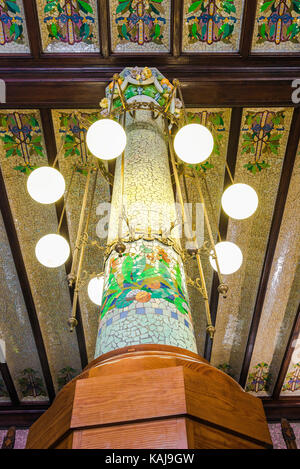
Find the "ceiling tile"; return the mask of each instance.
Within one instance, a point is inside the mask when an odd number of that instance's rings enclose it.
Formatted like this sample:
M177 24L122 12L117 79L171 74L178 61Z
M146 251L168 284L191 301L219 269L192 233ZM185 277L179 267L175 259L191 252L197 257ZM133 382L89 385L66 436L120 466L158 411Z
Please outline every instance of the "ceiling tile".
M261 53L276 52L300 52L300 2L291 0L276 0L272 1L266 0L259 0L257 6L254 31L252 45L252 51Z
M170 34L171 12L171 0L165 0L159 1L153 0L144 0L140 1L132 0L125 1L121 0L109 0L110 16L111 38L111 46L112 52L125 53L161 53L170 51Z
M25 16L24 13L24 6L22 0L11 1L3 0L0 4L0 54L26 54L30 53Z
M244 1L222 2L215 0L205 0L201 1L193 0L184 0L183 27L182 48L183 52L206 53L231 52L238 52L240 38L242 17L244 5Z
M64 2L54 2L51 0L37 0L37 6L43 51L46 53L93 53L99 51L99 43L98 8L96 0L68 0Z

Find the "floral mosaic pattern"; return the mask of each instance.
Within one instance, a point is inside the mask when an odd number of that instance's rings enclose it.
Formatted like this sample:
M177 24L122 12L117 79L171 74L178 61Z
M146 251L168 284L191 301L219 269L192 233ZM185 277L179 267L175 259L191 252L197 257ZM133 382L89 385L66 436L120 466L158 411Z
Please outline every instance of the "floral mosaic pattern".
M73 157L78 159L81 163L84 166L88 161L89 152L86 143L86 126L85 122L89 122L91 124L100 118L100 113L98 112L87 113L81 112L79 113L61 112L59 116L59 132L64 138L64 157ZM81 119L85 119L84 125L81 120Z
M41 127L39 119L39 114L37 111L25 112L12 111L11 113L0 114L0 139L2 140L6 158L13 157L20 157L20 162L14 169L23 173L28 174L37 167L36 162L41 157L46 158L46 153L44 147Z
M217 370L218 369L229 375L230 377L234 378L234 374L232 368L229 364L230 363L222 363L217 366Z
M253 372L248 375L247 383L246 387L246 391L256 393L263 391L268 391L270 384L271 379L271 375L269 371L269 366L266 362L261 362L256 365Z
M284 384L282 388L282 391L288 391L292 392L299 391L300 389L300 362L293 365L293 370L289 372L286 376Z
M59 391L61 389L70 381L76 376L77 372L75 369L69 366L68 366L59 370L58 375L57 381L58 383L58 387Z
M252 49L255 51L276 51L281 52L296 50L300 51L300 44L299 40L300 36L300 0L265 0L258 3Z
M45 52L94 52L99 51L97 13L97 5L95 0L39 0L38 5L42 36L43 47Z
M135 300L140 303L147 303L152 299L163 299L172 304L183 314L189 315L189 306L184 289L181 269L178 262L173 266L166 250L161 247L157 247L153 250L145 245L141 245L139 250L135 254L125 253L123 257L114 256L110 258L108 270L101 309L101 318L103 318L107 312L115 308L119 309L127 306Z
M144 51L148 52L163 51L169 51L169 29L171 4L169 0L112 0L110 4L112 35L112 50L116 52L119 51Z
M31 368L27 368L23 370L21 377L18 379L21 392L24 397L36 398L40 396L47 396L44 387L43 382L39 375L37 371Z
M282 138L286 130L285 125L285 115L284 111L279 111L261 110L258 112L248 111L244 117L244 121L241 133L242 143L242 147L241 154L247 156L250 160L243 166L248 170L254 174L268 168L272 164L271 159L273 155L278 156Z
M5 53L29 53L28 41L23 8L23 3L19 0L0 0L0 54Z
M237 51L240 31L240 24L243 6L243 2L232 0L217 1L217 0L190 0L185 2L184 27L184 32L183 51L195 51L199 52L204 51Z
M136 67L132 68L127 68L122 71L119 78L119 83L122 89L124 96L127 101L132 98L137 98L140 96L146 96L152 100L158 105L163 106L166 104L171 94L174 87L169 80L162 75L157 69L153 68L151 69L147 67L142 68L140 67ZM106 89L106 99L102 100L100 104L102 108L107 108L109 99L111 99L113 85L112 81ZM116 91L114 97L114 107L120 107L122 103ZM102 115L106 115L106 109L103 109ZM175 108L175 113L178 111ZM178 98L176 101L179 102Z

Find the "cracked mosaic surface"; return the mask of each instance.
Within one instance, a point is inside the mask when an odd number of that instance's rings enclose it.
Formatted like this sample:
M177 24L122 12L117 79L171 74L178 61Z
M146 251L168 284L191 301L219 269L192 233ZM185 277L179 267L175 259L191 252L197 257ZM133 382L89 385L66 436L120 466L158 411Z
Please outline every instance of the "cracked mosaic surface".
M214 151L208 160L214 167L205 171L205 177L209 191L208 195L205 184L201 183L202 190L206 201L207 210L211 225L214 238L217 242L217 222L221 208L221 197L223 190L224 176L229 134L231 113L231 109L221 108L187 108L188 115L194 115L193 121L208 126L217 142ZM204 303L199 293L195 288L188 286L188 290L198 350L199 355L203 355L206 335L206 320ZM213 271L209 262L208 256L205 254L201 258L209 296L212 284ZM189 201L195 205L199 201L199 196L195 184L191 178L187 178L187 186ZM187 258L184 264L187 275L193 279L199 277L199 274L196 261ZM207 229L205 226L204 239L208 239L208 234ZM182 184L181 188L184 195L184 185Z
M130 344L155 342L176 345L175 335L169 333L169 319L163 327L168 307L172 307L172 312L182 315L190 315L181 258L172 248L155 241L144 242L140 240L127 243L128 252L124 253L121 263L114 252L106 263L106 276L101 313L100 329L104 331L97 337L96 356L103 352L116 347L118 343L114 337L113 330L120 327L114 317L119 317L120 309L129 306L132 313L123 318L121 330L117 335L122 343ZM128 229L133 236L141 234L145 235L158 234L170 229L170 222L175 220L175 202L171 182L166 141L163 135L163 123L160 118L153 122L149 112L137 111L135 121L129 116L126 121L127 144L124 157L124 192L122 197L122 177L121 156L117 161L109 229L108 242L115 241L120 233L122 238L128 236ZM109 311L113 311L114 319L108 335L108 328L101 328ZM123 208L129 227L124 226L124 219L120 230L119 223L120 207L123 199ZM145 319L138 317L133 313L139 310L139 303L145 306ZM162 310L163 315L153 314L154 310L151 300L159 300L155 307ZM137 319L145 323L147 333L135 327ZM188 332L183 324L182 333L178 330L178 344ZM193 331L189 336L189 348L196 349ZM153 321L159 334L156 339L155 327L150 327ZM170 238L175 237L171 231Z
M229 291L226 299L220 298L218 307L215 336L212 351L212 364L216 366L222 363L228 363L232 369L234 377L238 380L242 364L240 357L244 355L245 348L256 298L257 291L265 254L281 172L293 109L283 109L271 109L275 112L284 111L284 127L281 131L281 136L277 152L269 156L270 167L253 174L244 167L247 162L248 156L243 153L243 128L247 129L246 117L249 111L258 112L259 110L244 109L242 121L242 133L240 140L234 181L247 183L255 189L259 198L259 205L256 212L249 218L245 220L237 220L229 219L227 239L237 244L243 252L243 264L237 272L229 276L224 276L226 282L229 286ZM261 362L256 361L255 365Z
M300 228L300 206L299 202L300 190L300 155L298 151L291 179L280 231L266 293L258 332L250 365L250 373L248 377L248 384L251 385L253 369L256 364L262 361L268 365L265 369L267 381L260 386L255 386L255 392L259 394L267 394L271 393L275 383L273 378L277 376L282 361L298 306L300 298L299 291ZM300 357L298 345L294 343L295 349L286 380L284 384L284 390L288 394L300 394L299 367Z
M58 371L63 367L72 365L76 369L81 370L76 334L69 334L67 322L71 306L69 293L66 278L65 268L47 269L38 262L35 256L35 245L42 236L57 230L57 217L54 205L41 205L30 198L26 188L26 175L14 169L20 162L20 156L12 153L7 159L3 147L5 143L1 140L0 164L20 245L28 277L30 282L33 299L35 304L45 346L54 383L57 389ZM23 110L18 112L24 115L33 113L41 130L41 126L39 112L34 110ZM38 153L35 156L35 164L39 166L47 164L47 158ZM6 125L0 127L0 132L3 132L13 138L13 129L8 129ZM46 155L45 145L42 137L40 143L42 149L41 154ZM0 124L2 115L8 115L12 110L0 112ZM59 290L60 294L56 295Z
M59 148L61 141L61 136L69 136L64 152L59 161L59 168L65 179L68 188L73 170L74 159L78 158L84 162L87 155L85 139L86 132L83 127L78 121L71 118L72 114L72 110L53 110L52 113L56 139L57 148ZM88 354L90 361L94 355L99 314L99 308L90 301L87 292L87 284L85 283L80 290L79 295L79 299ZM66 205L66 212L72 250L74 250L80 213L81 203L84 191L86 180L86 175L76 172L73 177L73 181ZM99 221L99 213L103 214L104 210L109 209L108 204L110 197L109 186L107 181L98 173L96 185L96 190L92 208L91 217L89 225L89 240L92 241L97 239L95 228ZM97 274L103 271L103 252L94 246L88 246L84 259L83 270L91 274L93 273ZM80 110L81 115L86 118L95 115L95 111L87 110ZM105 238L98 240L101 245L105 244ZM102 224L106 224L103 220L101 215Z
M2 217L0 214L0 288L1 292L0 301L1 308L0 323L0 337L5 343L6 360L20 399L25 400L30 396L25 396L19 381L22 376L23 370L27 368L34 368L39 378L43 376L28 316L12 255L6 233ZM45 392L44 396L31 396L30 400L36 400L38 399L47 400L47 396ZM1 381L0 384L0 401L5 397L1 391ZM40 388L45 390L43 381Z

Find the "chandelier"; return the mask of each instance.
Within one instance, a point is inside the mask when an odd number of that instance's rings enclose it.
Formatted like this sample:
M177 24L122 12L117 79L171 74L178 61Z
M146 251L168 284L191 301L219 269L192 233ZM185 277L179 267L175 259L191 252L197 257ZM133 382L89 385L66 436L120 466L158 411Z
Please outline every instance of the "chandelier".
M137 240L156 240L168 246L172 246L182 257L189 256L196 261L199 275L196 279L187 278L187 284L193 286L201 293L205 306L208 333L212 339L215 331L211 320L208 295L202 264L202 255L208 255L211 266L217 272L219 281L218 292L225 298L229 289L222 276L236 272L242 265L243 257L240 248L230 241L223 241L219 233L219 241L215 243L212 229L202 190L201 179L205 177L205 172L201 170L214 150L214 139L209 129L198 123L189 123L179 80L175 79L172 84L156 69L134 67L125 69L120 75L116 73L106 90L106 96L100 102L100 119L92 123L76 112L76 117L82 127L86 129L86 142L88 150L88 158L84 163L86 180L72 261L72 266L68 279L70 287L74 288L74 292L71 316L68 320L71 332L77 324L76 312L79 290L85 286L91 301L101 307L105 280L104 272L87 272L82 270L85 253L89 245L97 245L104 253L104 264L110 254L115 251L121 259L125 252L127 243ZM200 246L190 225L187 221L188 238L192 239L192 244L186 249L174 241L172 232L176 227L177 220L173 219L169 232L153 232L149 226L141 229L126 212L126 203L124 195L124 162L127 140L125 125L127 115L134 121L138 111L147 111L153 121L160 118L164 126L164 134L167 141L171 169L181 210L182 220L185 221L185 205L181 182L182 179L191 178L199 196L209 239ZM72 175L67 189L63 176L55 167L67 145L64 136L52 167L41 167L33 170L27 180L27 188L30 195L34 200L42 204L54 203L64 196L64 205L56 233L51 233L41 238L37 243L35 251L38 261L46 267L55 268L64 264L70 256L70 245L59 233L69 194L72 189L73 174L83 162L75 161ZM113 177L106 168L105 162L119 157L121 166L121 206L119 210L119 225L117 231L117 238L103 247L96 241L89 241L88 230L98 174L103 176L112 183ZM256 210L258 203L257 193L248 184L235 183L227 164L225 164L232 184L224 191L221 201L222 208L229 217L240 220L250 217ZM124 221L128 229L125 237L122 227Z

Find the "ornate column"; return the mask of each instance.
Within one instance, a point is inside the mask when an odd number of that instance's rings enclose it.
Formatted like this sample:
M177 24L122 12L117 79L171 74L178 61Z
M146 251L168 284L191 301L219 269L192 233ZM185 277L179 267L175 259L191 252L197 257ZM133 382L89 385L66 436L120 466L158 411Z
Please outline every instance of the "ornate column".
M127 143L124 155L118 158L116 164L108 238L108 244L111 248L105 264L105 282L95 357L124 346L140 344L163 344L175 346L197 352L190 311L178 231L176 224L176 210L169 165L167 137L165 133L165 123L162 116L155 117L151 111L138 110L131 114L127 113L125 123ZM134 73L136 69L126 69L121 74L122 86L125 97L130 96L127 101L154 102L166 98L173 87L155 68L151 71L147 68L149 79L137 78ZM119 246L125 251L118 255Z
M108 236L108 248L105 266L105 282L95 359L74 379L64 386L47 412L31 427L26 448L138 449L235 448L271 448L272 444L261 401L245 392L230 376L215 368L197 354L186 286L174 198L168 159L168 149L163 118L140 108L127 113L125 125L127 137L127 145L123 156L117 158ZM121 75L121 85L126 100L140 104L146 101L156 103L163 107L170 96L172 85L156 70L125 69ZM122 104L117 94L114 98L114 108ZM110 86L107 91L107 98L114 88ZM171 112L176 111L172 102Z

